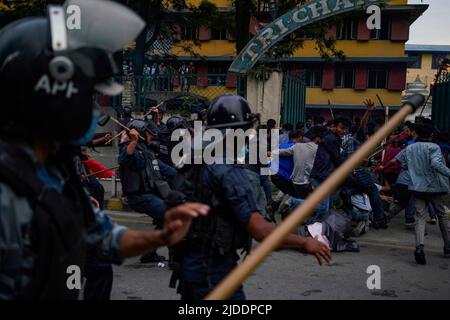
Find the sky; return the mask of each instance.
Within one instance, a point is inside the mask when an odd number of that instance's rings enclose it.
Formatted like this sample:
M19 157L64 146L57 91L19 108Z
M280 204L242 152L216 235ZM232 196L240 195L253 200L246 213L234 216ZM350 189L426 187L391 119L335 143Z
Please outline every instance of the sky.
M450 0L409 0L408 4L429 4L429 7L422 16L417 19L411 27L410 32L410 39L408 44L423 44L446 45L450 45Z

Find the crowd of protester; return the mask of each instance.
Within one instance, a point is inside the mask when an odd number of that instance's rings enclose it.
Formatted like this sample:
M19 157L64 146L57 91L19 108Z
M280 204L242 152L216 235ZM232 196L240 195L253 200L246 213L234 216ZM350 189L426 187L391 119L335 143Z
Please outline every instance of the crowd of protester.
M193 62L187 63L183 62L178 69L172 63L163 62L157 63L156 61L152 63L145 63L143 67L143 77L145 80L145 90L149 92L160 91L174 91L174 78L177 77L180 83L181 92L189 92L190 88L195 82L194 74L197 72ZM133 63L125 60L123 63L123 75L126 77L133 77L135 73L134 72Z
M393 217L400 214L404 215L405 228L415 231L414 259L419 264L425 264L425 224L438 225L442 235L445 257L450 255L448 212L445 202L450 190L450 144L448 135L434 132L431 120L417 119L415 123L406 122L397 128L373 154L354 170L333 194L329 194L315 209L313 213L300 227L300 234L314 238L335 252L347 251L359 252L359 246L354 239L374 230L382 235ZM276 121L272 119L253 128L267 130L269 164L251 164L245 161L242 165L245 179L253 196L254 205L263 219L272 224L278 224L290 214L371 136L382 123L374 118L375 104L370 100L365 100L366 110L363 117L351 120L345 117L338 116L330 121L320 118L308 117L305 122L296 124L284 123L278 133L275 146L272 136L278 127ZM131 108L125 108L119 118L122 124L131 128L130 132L124 130L119 138L120 153L118 158L120 166L119 177L122 182L125 201L132 210L150 215L157 229L161 229L164 214L173 198L163 198L165 184L168 189L174 187L178 168L170 159L170 134L176 129L187 129L190 134L194 134L193 120L174 116L163 122L164 114L154 107L149 111L154 117L134 120ZM104 191L95 177L113 173L103 170L101 166L93 166L91 159L84 154L81 158L85 166L80 175L99 207L103 207ZM150 180L149 191L144 192L134 183L138 180L134 175L142 165L142 157L139 152L148 152L159 168ZM141 263L163 263L166 259L154 250L140 257ZM147 148L136 153L130 146L137 145L139 135L145 136ZM93 145L110 142L111 135L94 141ZM197 118L203 124L208 111L202 109ZM101 272L110 274L111 266L104 264ZM269 167L270 175L262 174L263 167ZM256 140L263 139L259 130ZM172 269L174 264L169 258L169 265ZM247 157L251 148L246 146Z
M426 264L424 251L425 243L425 223L435 224L438 222L444 244L444 255L450 255L448 209L445 204L445 198L450 191L449 184L450 173L449 138L448 134L434 132L431 120L419 118L416 123L406 122L400 126L374 154L356 169L336 191L325 199L317 208L308 223L319 221L332 210L338 210L348 215L351 219L353 236L360 236L372 229L387 229L390 221L394 216L404 211L404 220L406 228L415 230L415 261L420 264ZM310 117L306 123L298 124L295 130L293 125L288 123L282 125L280 132L279 169L277 173L271 176L271 181L280 191L279 201L271 203L272 208L278 208L284 217L288 214L322 183L376 131L376 124L371 120L376 106L371 100L364 101L367 108L363 118L352 121L344 117L337 117L330 123L325 123L320 118L315 125Z

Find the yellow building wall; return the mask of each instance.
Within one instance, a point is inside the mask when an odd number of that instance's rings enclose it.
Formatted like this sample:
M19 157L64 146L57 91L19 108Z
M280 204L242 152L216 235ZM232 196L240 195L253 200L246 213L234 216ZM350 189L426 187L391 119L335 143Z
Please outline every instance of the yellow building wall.
M306 104L327 104L328 99L335 105L352 105L359 106L363 105L363 100L370 98L376 101L376 94L380 95L385 105L400 105L402 96L401 92L385 90L386 89L369 89L362 91L358 91L351 89L345 89L323 90L320 88L307 88ZM337 49L343 50L347 57L405 57L404 42L395 42L387 40L366 41L348 40L337 40ZM202 56L236 56L235 42L227 40L211 40L209 41L202 41L200 47L193 47L194 52ZM311 40L305 40L302 48L297 49L292 56L297 57L320 57L320 55L315 47L315 41ZM225 90L223 93L231 93L236 91L229 89L221 89L211 86L203 88L192 86L191 91L197 94L208 97L216 95L217 91ZM219 7L231 7L232 1L230 0L209 0ZM179 56L190 56L190 53L184 52L180 46L175 46L172 50L172 54ZM390 2L389 5L406 5L408 0L396 0ZM197 5L201 3L201 0L188 0L189 3ZM431 55L429 63L431 70ZM183 40L180 44L186 44Z
M306 93L306 104L327 104L328 98L333 105L349 105L362 106L365 99L369 98L374 101L378 101L376 95L379 95L385 105L399 105L402 97L400 92L383 89L367 89L363 91L357 91L353 89L345 89L323 90L320 88L307 88Z
M400 42L395 42L388 40L360 41L351 40L338 40L336 45L338 50L343 50L345 55L348 57L404 57L404 43ZM202 41L199 47L194 46L193 49L195 53L204 56L236 56L235 43L236 42L227 40L210 40L208 41ZM305 40L302 48L298 48L293 55L295 57L321 57L315 46L315 41L311 40ZM183 41L177 46L173 47L172 54L179 56L189 56L190 54L182 50L182 46L187 43Z
M407 72L407 83L411 83L414 82L417 77L417 75L419 75L422 82L423 82L428 86L431 84L434 79L435 75L437 71L436 69L432 69L432 54L430 53L426 53L422 54L422 61L421 68L419 69L408 69Z

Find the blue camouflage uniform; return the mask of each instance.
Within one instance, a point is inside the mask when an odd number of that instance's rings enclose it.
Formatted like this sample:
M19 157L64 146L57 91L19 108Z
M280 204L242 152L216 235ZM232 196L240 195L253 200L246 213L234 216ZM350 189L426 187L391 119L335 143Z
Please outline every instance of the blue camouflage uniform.
M33 211L27 198L19 196L5 183L0 182L0 267L0 299L15 299L19 293L25 290L33 280L32 275L36 262L34 258L26 253L32 244L30 233L33 216ZM100 254L102 259L119 264L123 261L119 254L121 239L127 227L115 225L100 209L94 209L96 221L95 228L90 229L83 235L87 244L101 245ZM61 193L66 182L55 168L41 168L38 172L38 176L45 186ZM22 147L33 159L37 163L36 159L30 148Z
M132 209L138 212L147 214L153 218L157 227L162 227L163 218L167 208L166 204L157 190L145 191L143 187L138 193L132 194L126 194L128 203ZM144 170L147 165L145 157L136 148L131 156L127 154L127 144L123 144L120 148L119 157L119 166L126 167L137 172ZM167 181L172 182L177 174L176 169L166 164L157 158L157 164L161 174Z
M224 254L220 254L205 247L192 245L187 247L184 252L181 267L182 280L179 289L183 300L199 300L206 296L211 290L215 286L236 266L239 259L238 253L234 250ZM226 199L227 204L225 204L233 210L227 211L238 223L241 227L247 228L252 213L259 212L260 210L251 190L251 187L243 167L223 164L215 164L207 166L202 172L201 181L203 190L209 190L216 195L222 195L222 199ZM232 300L242 300L246 298L242 286L231 297ZM205 198L202 202L209 204L210 200ZM221 202L221 206L226 205Z

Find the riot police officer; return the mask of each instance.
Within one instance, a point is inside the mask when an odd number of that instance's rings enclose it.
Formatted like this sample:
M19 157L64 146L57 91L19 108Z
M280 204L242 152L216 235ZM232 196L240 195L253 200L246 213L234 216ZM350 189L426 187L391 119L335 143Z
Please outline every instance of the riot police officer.
M240 165L222 164L218 162L211 165L186 166L181 169L191 186L182 190L188 193L187 197L210 205L211 209L209 215L195 221L185 241L179 248L179 270L175 270L170 284L173 288L176 278L179 280L178 290L183 300L198 300L204 297L236 266L239 259L237 251L243 249L249 252L252 238L260 242L273 231L276 226L266 221L260 214L261 210L254 197L244 167ZM247 101L238 95L223 95L212 102L207 115L207 127L221 130L241 128L245 130L253 126L256 120ZM282 244L282 248L295 248L307 253L315 255L321 265L322 259L331 262L331 256L329 248L313 238L306 238L292 234ZM232 295L231 299L246 299L242 287Z
M158 135L158 129L152 121L136 120L129 122L127 127L131 129L128 135L130 140L120 145L119 157L120 173L123 193L127 198L128 205L135 211L146 214L153 218L153 221L157 229L161 229L167 207L164 199L170 194L171 188L168 182L172 182L176 175L176 170L158 159L152 146L156 143L155 139ZM163 262L165 258L156 254L156 251L152 251L141 257L141 263L152 262Z
M185 204L165 213L165 225L161 231L137 231L116 225L101 211L93 207L75 171L73 158L79 151L79 146L91 141L97 123L98 111L94 110L92 96L96 90L103 94L119 94L122 87L107 80L117 71L111 55L134 39L145 24L134 12L115 2L84 0L69 0L64 7L50 6L47 17L33 17L14 22L0 31L0 93L3 111L0 121L0 231L0 281L0 299L76 299L79 294L79 285L83 276L87 249L96 251L101 258L120 264L124 258L138 255L163 245L170 245L183 238L193 217L204 214L209 208L198 204ZM68 5L78 5L83 15L80 30L67 30L65 14ZM71 271L75 279L73 285L68 286Z
M172 134L178 129L182 130L190 130L190 125L188 121L184 118L179 116L172 116L167 120L166 125L166 131L161 131L158 138L159 144L160 142L159 149L158 158L170 166L174 166L171 155L173 147L180 141L172 140ZM189 131L188 131L184 134L189 134Z

